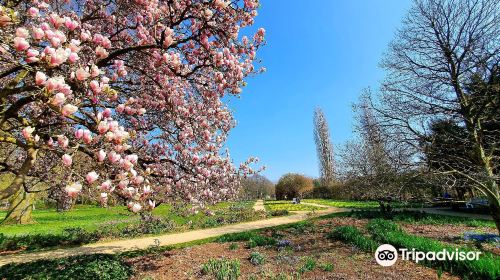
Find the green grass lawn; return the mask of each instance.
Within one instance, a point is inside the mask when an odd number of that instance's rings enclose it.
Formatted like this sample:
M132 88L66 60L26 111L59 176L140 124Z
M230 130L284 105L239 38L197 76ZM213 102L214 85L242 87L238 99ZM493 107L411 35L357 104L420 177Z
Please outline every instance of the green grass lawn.
M105 225L112 225L117 228L122 228L131 223L139 223L140 216L130 212L123 206L119 206L104 208L96 206L84 205L76 205L72 210L65 212L58 212L54 209L42 210L34 210L33 215L34 223L25 225L0 225L0 232L8 236L30 234L57 234L62 232L66 228L74 228L79 227L89 231L93 231ZM171 220L180 226L187 224L190 221L194 223L207 218L205 214L201 212L187 216L183 216L173 211L170 205L163 204L154 209L153 214L165 220ZM253 207L254 201L247 202L222 202L209 207L213 211L221 210L237 203L243 204L245 208ZM4 219L6 212L4 211L0 211L0 219Z
M349 208L368 209L379 208L379 204L378 201L352 201L346 200L324 199L305 199L302 201L306 202L315 203L334 207L345 208ZM411 203L397 202L392 202L390 205L394 208L413 207L418 207L416 208L423 206L420 204Z
M267 200L263 203L267 211L283 210L294 211L306 211L321 210L322 208L314 206L301 204L294 204L293 205L291 201L281 201Z
M377 210L359 210L346 213L342 213L342 215L359 219L378 219L382 218L398 222L411 224L434 225L460 225L474 227L485 227L496 228L494 221L488 220L476 219L464 217L458 217L442 215L431 214L414 211L394 211L391 213L382 213Z

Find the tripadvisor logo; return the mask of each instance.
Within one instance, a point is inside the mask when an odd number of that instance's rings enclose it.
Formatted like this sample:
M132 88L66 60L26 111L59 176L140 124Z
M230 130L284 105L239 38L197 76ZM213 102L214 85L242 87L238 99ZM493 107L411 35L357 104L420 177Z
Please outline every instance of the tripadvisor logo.
M398 255L397 251L395 247L389 244L384 244L380 246L376 250L375 254L375 258L378 264L382 266L392 266L397 260Z
M378 264L382 266L391 266L395 264L398 258L398 255L400 255L402 260L412 260L419 264L420 261L429 260L433 261L437 260L439 261L450 260L457 261L474 260L478 260L481 252L475 251L471 251L467 252L458 250L459 249L452 250L448 250L444 249L436 252L432 251L428 252L417 251L414 249L400 248L398 254L398 250L393 246L389 244L383 244L378 247L375 253L375 259Z

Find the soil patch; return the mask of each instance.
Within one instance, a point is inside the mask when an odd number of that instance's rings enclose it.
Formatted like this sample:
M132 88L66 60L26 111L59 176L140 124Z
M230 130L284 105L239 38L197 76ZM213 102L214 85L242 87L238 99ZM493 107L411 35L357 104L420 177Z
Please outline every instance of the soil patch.
M222 258L231 259L238 259L240 263L241 275L240 279L289 279L287 278L274 278L279 275L289 277L299 272L308 260L314 260L315 268L310 271L303 271L300 279L434 279L438 279L438 275L435 270L407 261L398 261L393 267L382 267L377 264L371 254L364 253L353 247L340 242L332 241L326 238L325 234L337 226L346 225L353 225L364 228L368 220L357 220L353 218L333 218L318 221L301 227L278 230L269 229L261 233L267 236L289 241L291 246L278 250L275 246L267 247L247 248L247 242L225 243L212 243L170 251L160 254L138 257L127 260L132 264L136 271L135 279L143 279L148 276L154 279L213 279L212 276L203 275L201 267L211 258L218 259ZM258 252L265 257L265 263L261 265L253 265L248 258L252 252ZM460 279L444 272L440 279ZM332 271L325 271L326 264L331 264Z

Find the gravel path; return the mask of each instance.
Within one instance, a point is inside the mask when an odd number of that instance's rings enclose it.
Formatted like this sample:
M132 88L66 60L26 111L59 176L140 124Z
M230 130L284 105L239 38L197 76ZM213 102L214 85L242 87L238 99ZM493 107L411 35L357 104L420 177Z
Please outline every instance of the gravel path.
M302 204L312 206L323 208L328 208L330 207L325 205L314 203L303 202L299 203Z
M254 206L253 207L254 210L257 211L266 211L264 205L264 201L261 199L260 199L256 201Z

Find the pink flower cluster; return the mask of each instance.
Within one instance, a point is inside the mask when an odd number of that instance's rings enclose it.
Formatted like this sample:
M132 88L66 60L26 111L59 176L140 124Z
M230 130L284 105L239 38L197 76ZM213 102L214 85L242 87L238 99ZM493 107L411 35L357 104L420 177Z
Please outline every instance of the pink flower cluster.
M14 71L1 76L2 87L13 82L13 77L21 77L6 106L20 106L19 113L8 117L21 124L7 132L18 138L19 148L35 147L46 159L51 156L64 167L68 183L65 189L69 197L75 197L85 188L95 189L100 193L96 200L105 206L113 196L128 200L128 208L133 212L151 210L160 202L182 199L199 207L233 197L238 193L239 177L255 172L248 166L257 159L250 159L238 168L233 165L228 153L222 150L229 131L235 124L230 110L222 100L225 96L241 94L247 76L256 73L254 66L257 49L264 44L265 30L260 28L251 40L246 36L239 41L240 29L253 24L259 4L257 0L234 2L228 0L202 1L173 0L169 1L142 0L109 2L101 0L74 1L70 3L22 0L20 4L11 10L1 9L0 14L0 38L13 52L0 51L1 61L9 61L0 71ZM23 76L19 73L18 64L26 65L27 73ZM76 5L81 8L78 13L70 9ZM18 100L30 100L21 105ZM23 121L14 119L23 115Z

